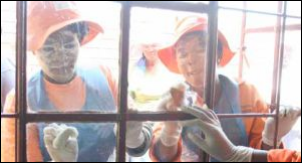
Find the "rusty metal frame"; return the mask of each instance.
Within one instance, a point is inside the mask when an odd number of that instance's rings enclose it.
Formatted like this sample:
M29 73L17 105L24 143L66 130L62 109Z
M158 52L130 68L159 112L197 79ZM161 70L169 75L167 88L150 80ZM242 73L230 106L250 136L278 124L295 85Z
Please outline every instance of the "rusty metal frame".
M126 125L127 121L172 121L193 119L194 117L187 114L178 112L170 113L145 113L131 114L127 112L128 77L129 45L129 33L131 16L130 13L132 7L140 7L192 12L205 13L209 15L209 32L212 37L209 38L208 51L209 62L207 87L209 88L206 94L206 101L209 106L213 106L215 88L213 84L216 64L217 28L218 17L217 13L218 9L233 10L269 15L274 15L283 19L283 24L282 28L279 32L280 36L281 46L280 52L276 53L277 59L274 66L274 79L277 81L273 83L273 87L276 91L271 93L274 99L272 108L277 110L277 114L260 114L256 113L246 114L219 114L218 118L244 118L267 117L276 117L278 126L278 118L280 99L280 86L282 65L283 55L283 48L282 43L284 42L285 30L285 17L298 18L295 16L286 16L286 1L283 7L283 14L278 14L261 12L243 9L238 9L219 6L217 2L211 2L208 4L193 4L182 2L177 2L173 3L169 2L132 1L114 1L122 5L121 14L121 20L120 27L121 31L120 44L120 61L119 92L119 113L102 114L98 113L93 114L77 113L60 114L48 113L27 113L26 94L26 19L27 1L17 1L17 37L16 48L17 60L16 99L16 114L1 114L1 118L8 118L16 120L16 160L20 162L26 162L26 130L26 124L36 122L52 122L56 121L65 122L114 122L118 124L117 149L117 162L124 162L126 159ZM280 43L275 45L280 47ZM276 128L275 135L278 133Z
M243 70L244 66L243 62L244 64L245 47L246 27L246 16L247 14L244 10L242 13L242 18L241 31L240 46L239 57L239 61L238 76L239 80L242 80L243 76ZM247 2L245 1L243 1L243 9L246 9L247 5Z
M16 114L5 114L1 113L1 118L17 118L20 117Z

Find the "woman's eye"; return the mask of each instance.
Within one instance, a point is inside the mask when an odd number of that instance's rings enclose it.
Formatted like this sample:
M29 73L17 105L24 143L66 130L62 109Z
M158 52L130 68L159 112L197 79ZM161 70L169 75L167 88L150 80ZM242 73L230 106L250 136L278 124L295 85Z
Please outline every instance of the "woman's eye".
M76 45L72 43L64 45L64 48L69 50L74 49Z
M186 57L188 53L184 52L183 51L180 55L180 58L185 58Z
M52 47L43 47L43 51L47 53L51 53L54 52L54 48Z
M194 55L203 55L206 51L206 49L198 49L192 52Z
M178 57L181 58L185 58L187 56L187 52L186 52L182 49L177 49L176 52Z

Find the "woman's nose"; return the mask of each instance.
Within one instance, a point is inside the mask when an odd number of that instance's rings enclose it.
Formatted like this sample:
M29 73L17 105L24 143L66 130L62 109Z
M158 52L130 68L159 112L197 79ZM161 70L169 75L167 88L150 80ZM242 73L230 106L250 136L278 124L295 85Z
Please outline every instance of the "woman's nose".
M190 67L194 61L194 59L197 59L195 58L190 54L188 54L187 57L187 63Z
M66 50L63 44L59 44L59 43L55 45L55 48L56 54L60 54L64 53L65 49Z

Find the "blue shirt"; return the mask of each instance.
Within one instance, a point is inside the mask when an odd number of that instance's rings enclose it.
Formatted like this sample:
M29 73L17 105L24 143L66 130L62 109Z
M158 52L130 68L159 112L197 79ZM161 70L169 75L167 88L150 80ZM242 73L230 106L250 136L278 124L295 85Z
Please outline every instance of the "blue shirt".
M4 105L7 94L15 87L15 67L11 60L9 60L9 58L5 56L1 56L1 112Z

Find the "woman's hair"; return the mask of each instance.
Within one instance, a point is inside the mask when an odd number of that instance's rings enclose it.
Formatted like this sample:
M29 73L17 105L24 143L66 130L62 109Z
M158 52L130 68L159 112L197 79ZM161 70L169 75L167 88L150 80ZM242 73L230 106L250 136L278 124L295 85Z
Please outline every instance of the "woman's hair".
M74 23L70 25L68 25L68 26L64 28L64 30L68 30L76 34L77 34L77 36L79 40L80 44L82 42L85 37L89 32L89 28L87 22L76 22L78 23Z
M135 66L136 67L142 71L146 71L147 61L146 57L145 57L143 53L142 56L136 63Z
M208 36L206 32L204 31L194 31L196 32L191 32L186 34L183 36L182 36L180 40L186 41L189 37L190 38L194 36L200 36L198 37L202 40L199 42L204 43L206 44L202 45L203 46L207 46L206 41L208 39L206 39ZM218 58L216 59L220 60L222 58L223 52L223 46L221 41L219 40L218 39L217 52Z

